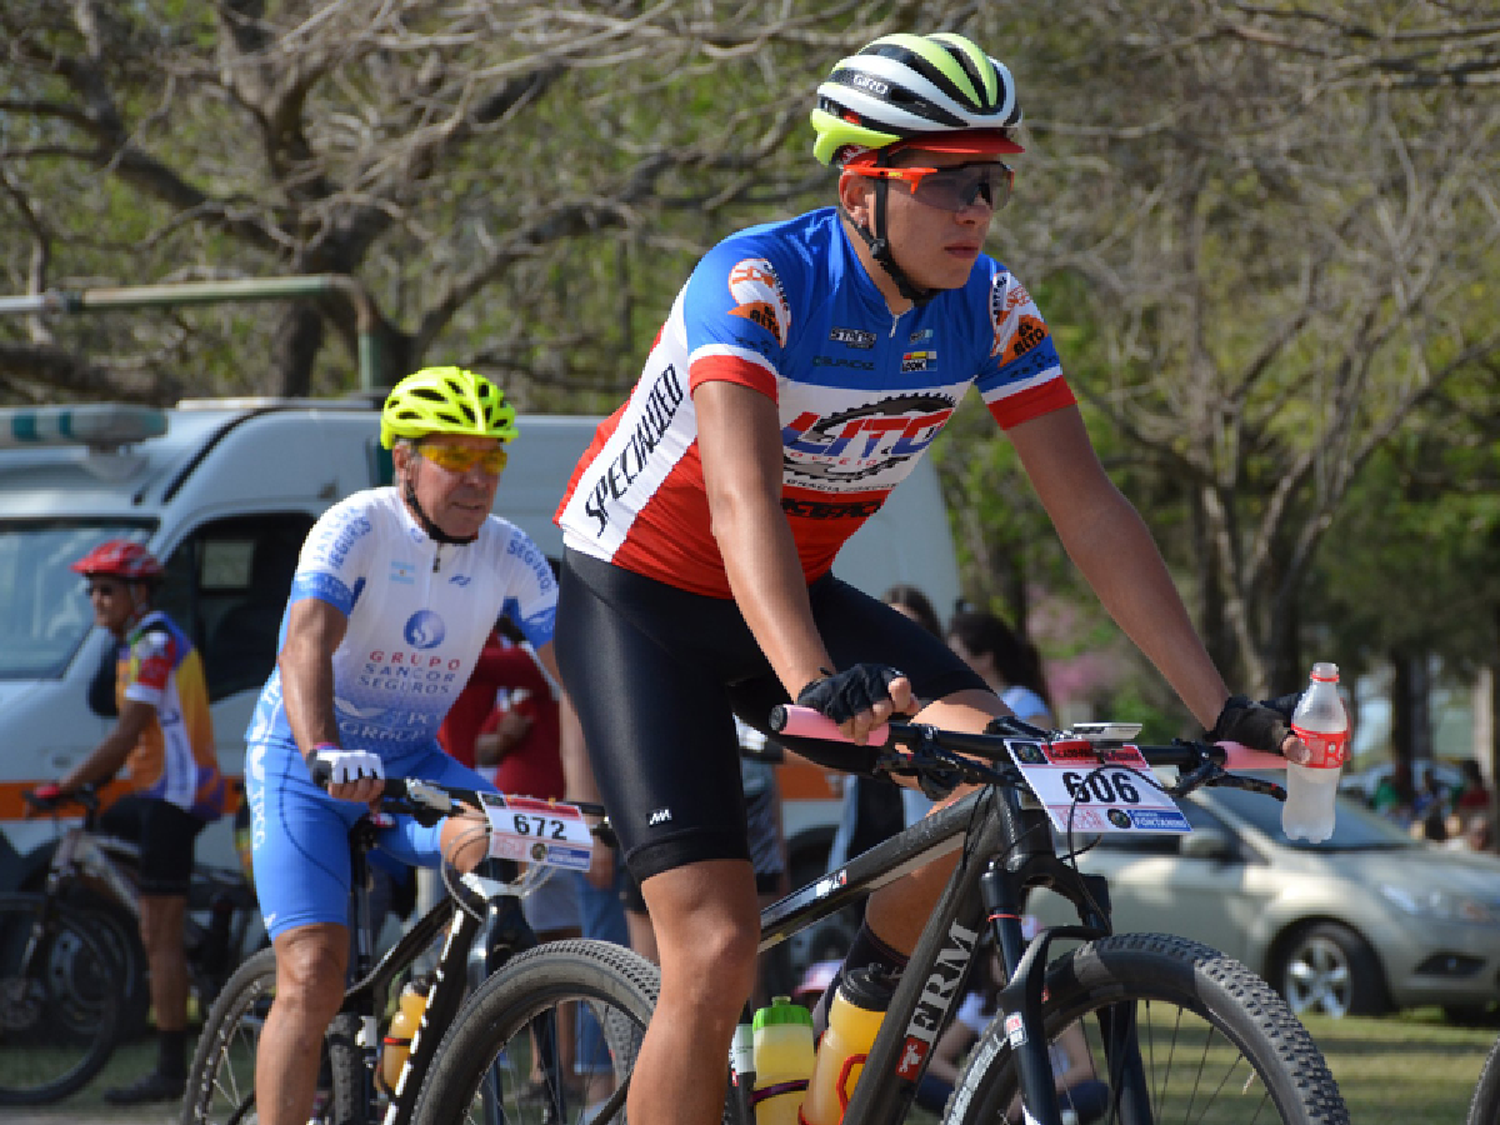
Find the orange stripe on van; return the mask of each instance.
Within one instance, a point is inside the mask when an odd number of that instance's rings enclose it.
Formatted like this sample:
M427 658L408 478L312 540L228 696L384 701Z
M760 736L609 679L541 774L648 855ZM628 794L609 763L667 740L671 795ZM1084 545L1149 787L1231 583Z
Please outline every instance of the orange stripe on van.
M34 779L36 780L0 782L0 820L25 820L31 807L25 802L23 794L49 782L54 779ZM239 804L242 794L241 786L236 783L243 779L225 775L228 783L226 797L226 815L232 814ZM127 781L115 780L104 787L104 802L106 806L133 790ZM77 806L71 806L65 815L65 819L78 819ZM40 819L52 814L33 815L33 819Z
M818 766L807 763L789 761L777 766L777 774L782 800L837 800L837 796L829 784L827 771Z

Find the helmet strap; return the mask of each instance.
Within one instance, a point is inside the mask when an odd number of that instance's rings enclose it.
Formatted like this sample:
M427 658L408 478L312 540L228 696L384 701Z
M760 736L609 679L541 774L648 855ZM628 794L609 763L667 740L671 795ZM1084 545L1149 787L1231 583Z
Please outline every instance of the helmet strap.
M841 205L841 210L865 242L873 259L887 273L903 297L920 307L935 298L941 290L924 288L916 285L896 261L888 240L884 235L877 236L869 227L854 220ZM883 233L887 225L887 203L888 181L882 177L875 177L873 186L875 193L874 226Z
M404 474L403 487L403 499L425 533L436 542L445 544L462 545L471 543L478 539L478 534L468 537L454 537L445 532L432 521L420 504L409 474Z

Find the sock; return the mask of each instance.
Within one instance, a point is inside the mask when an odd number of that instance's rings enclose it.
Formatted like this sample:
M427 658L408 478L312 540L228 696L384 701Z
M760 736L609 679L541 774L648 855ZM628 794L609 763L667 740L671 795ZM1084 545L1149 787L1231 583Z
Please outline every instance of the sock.
M186 1078L187 1072L185 1053L187 1032L184 1028L177 1030L162 1030L158 1032L158 1046L159 1052L157 1070L161 1075L174 1078Z
M840 967L812 1010L815 1040L820 1039L827 1026L829 1009L838 986L846 974L858 969L877 966L893 979L898 978L908 963L909 957L891 948L877 937L866 922L861 924Z

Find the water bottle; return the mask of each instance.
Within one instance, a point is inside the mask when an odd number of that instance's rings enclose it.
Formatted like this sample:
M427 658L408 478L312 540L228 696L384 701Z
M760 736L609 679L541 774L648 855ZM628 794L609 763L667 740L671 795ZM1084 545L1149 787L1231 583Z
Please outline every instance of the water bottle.
M798 1112L814 1067L815 1057L811 1014L805 1007L793 1003L786 997L775 997L771 1005L757 1010L753 1019L753 1062L755 1082L751 1100L755 1110L756 1125L798 1125Z
M384 1088L388 1091L395 1091L408 1058L412 1040L420 1024L427 1000L427 990L415 980L404 985L398 1000L398 1009L392 1018L383 1041L380 1074Z
M1326 839L1332 834L1335 818L1335 798L1342 765L1346 758L1348 731L1347 715L1337 689L1338 669L1333 663L1316 663L1313 668L1308 689L1302 696L1292 716L1292 731L1308 746L1310 757L1307 765L1288 764L1287 796L1282 815L1283 828L1289 839L1303 838L1315 843Z
M841 980L829 1009L828 1026L818 1046L815 1064L801 1112L804 1125L839 1125L843 1117L894 990L888 978L876 968L853 970Z

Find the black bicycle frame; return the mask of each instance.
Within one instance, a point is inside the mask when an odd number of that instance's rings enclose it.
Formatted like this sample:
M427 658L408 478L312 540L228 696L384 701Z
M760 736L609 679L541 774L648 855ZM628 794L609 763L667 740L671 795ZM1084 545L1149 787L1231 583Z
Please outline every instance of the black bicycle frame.
M931 1052L970 979L983 928L988 921L1005 967L1007 982L1001 994L1004 1011L1021 1022L1011 1035L1027 1109L1038 1122L1053 1125L1062 1119L1040 1016L1047 947L1058 938L1091 940L1110 934L1107 882L1100 876L1084 875L1057 857L1046 812L1027 791L993 784L933 814L767 908L762 915L762 952L873 890L962 847L963 852L902 975L844 1116L860 1125L898 1125L906 1117ZM1047 929L1027 946L1020 925L1026 891L1041 885L1072 901L1083 925ZM1111 1072L1135 1076L1124 1089L1144 1089L1131 1014L1125 1013L1103 1028Z
M447 931L419 1025L413 1034L407 1061L387 1106L382 1125L410 1125L417 1094L434 1059L444 1030L452 1023L466 995L471 971L470 953L477 948L483 954L473 971L481 975L537 942L522 913L518 899L499 882L484 879L485 917L481 920L448 895L419 920L373 965L373 938L368 891L368 850L374 844L375 827L364 819L351 831L351 877L357 914L354 982L346 991L340 1012L360 1016L363 1074L357 1088L356 1121L373 1121L372 1079L380 1060L380 1017L392 986L446 927Z

